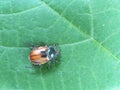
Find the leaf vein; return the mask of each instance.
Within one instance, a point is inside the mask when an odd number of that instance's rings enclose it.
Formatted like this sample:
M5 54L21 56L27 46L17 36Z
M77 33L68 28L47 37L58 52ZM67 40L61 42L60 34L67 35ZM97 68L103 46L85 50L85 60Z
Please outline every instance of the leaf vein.
M89 0L89 8L90 12L91 16L90 14L91 18L91 36L94 37L94 26L93 17L93 13L92 8L91 1Z
M0 13L0 16L12 15L21 14L25 13L38 8L41 6L39 5L36 6L25 10L24 10L16 12L10 13Z
M90 41L94 39L91 38L89 39L83 40L78 42L66 44L62 44L61 46L71 46L79 44L79 45L85 43L89 42Z
M119 33L120 33L120 31L116 32L115 32L105 38L101 43L102 45L104 43L109 39Z
M49 5L44 1L42 1L46 7L50 8L52 11L61 17L66 21L72 26L78 30L83 34L86 36L90 37L88 38L93 38L93 40L97 45L98 47L102 47L106 52L108 54L114 58L114 59L119 61L119 58L115 56L112 52L102 45L101 45L99 41L98 41L94 38L80 29L75 25L68 20L70 19L65 18L67 17L61 16L59 12Z

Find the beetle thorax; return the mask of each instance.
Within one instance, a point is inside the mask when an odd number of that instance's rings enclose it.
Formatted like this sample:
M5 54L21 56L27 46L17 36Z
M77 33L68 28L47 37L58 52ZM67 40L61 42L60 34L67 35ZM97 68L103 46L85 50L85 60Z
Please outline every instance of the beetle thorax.
M54 48L53 47L49 47L48 51L48 55L50 59L50 60L55 59L56 55L56 52Z

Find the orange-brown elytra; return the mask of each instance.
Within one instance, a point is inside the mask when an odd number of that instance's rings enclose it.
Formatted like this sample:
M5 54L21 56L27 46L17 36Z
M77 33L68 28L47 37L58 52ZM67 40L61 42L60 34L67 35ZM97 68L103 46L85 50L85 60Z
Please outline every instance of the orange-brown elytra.
M56 61L57 56L59 55L59 51L56 46L57 45L52 45L50 46L44 46L34 47L30 53L30 59L33 65L41 65L47 63L51 61Z

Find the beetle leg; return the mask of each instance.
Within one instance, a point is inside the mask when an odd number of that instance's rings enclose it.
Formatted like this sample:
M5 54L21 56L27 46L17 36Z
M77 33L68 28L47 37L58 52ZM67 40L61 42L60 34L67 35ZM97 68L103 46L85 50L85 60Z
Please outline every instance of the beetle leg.
M33 66L25 66L25 68L33 68Z
M49 60L48 64L47 69L50 69L50 66L51 62Z
M35 66L40 66L41 64L37 62L33 62L31 63Z

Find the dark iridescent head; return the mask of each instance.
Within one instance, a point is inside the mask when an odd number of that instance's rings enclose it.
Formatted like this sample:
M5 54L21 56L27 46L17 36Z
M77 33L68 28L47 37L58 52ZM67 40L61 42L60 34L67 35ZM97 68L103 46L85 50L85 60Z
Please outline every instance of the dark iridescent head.
M52 60L56 60L57 57L59 53L59 49L58 51L57 48L54 44L54 46L49 46L48 49L48 55L51 61Z

